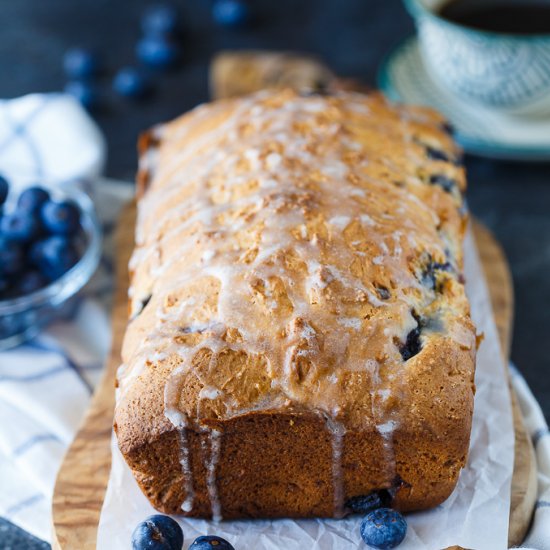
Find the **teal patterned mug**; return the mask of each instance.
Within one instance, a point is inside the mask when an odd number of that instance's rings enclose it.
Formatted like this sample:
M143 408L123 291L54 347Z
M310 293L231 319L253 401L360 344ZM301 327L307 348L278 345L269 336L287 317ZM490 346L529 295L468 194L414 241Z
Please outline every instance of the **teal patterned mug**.
M404 0L409 11L415 20L418 29L421 52L428 72L438 83L464 99L486 106L517 114L534 115L550 115L550 34L530 35L517 35L491 32L462 26L439 16L438 11L447 0ZM492 0L476 0L488 3Z

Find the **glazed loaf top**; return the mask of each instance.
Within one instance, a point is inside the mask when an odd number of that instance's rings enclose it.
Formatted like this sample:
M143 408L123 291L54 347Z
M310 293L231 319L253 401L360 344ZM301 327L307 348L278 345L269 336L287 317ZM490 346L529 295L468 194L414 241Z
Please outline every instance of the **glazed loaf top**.
M137 445L174 426L196 429L219 427L224 420L253 411L292 411L320 414L338 430L375 430L385 435L407 422L437 422L438 406L452 407L446 418L472 413L453 399L453 386L472 386L476 339L462 280L462 243L466 219L463 204L465 180L459 154L441 117L426 109L389 105L382 96L340 92L328 96L300 94L286 89L205 105L170 123L157 127L145 138L141 166L142 195L139 204L135 252L131 261L131 317L124 344L117 415L120 445ZM149 411L147 425L132 426L135 403Z

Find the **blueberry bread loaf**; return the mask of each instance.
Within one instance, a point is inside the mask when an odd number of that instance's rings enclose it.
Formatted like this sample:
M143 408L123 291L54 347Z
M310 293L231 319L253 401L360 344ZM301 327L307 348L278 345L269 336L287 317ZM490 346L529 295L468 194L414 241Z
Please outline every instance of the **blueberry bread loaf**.
M467 458L473 405L476 338L461 275L466 216L463 201L465 180L459 154L443 120L430 110L389 105L382 96L339 91L329 95L271 91L201 106L175 121L154 129L142 139L136 247L131 261L130 314L119 374L115 426L120 449L148 500L160 511L196 517L340 517L351 509L356 498L376 493L385 503L404 511L434 507L448 497Z

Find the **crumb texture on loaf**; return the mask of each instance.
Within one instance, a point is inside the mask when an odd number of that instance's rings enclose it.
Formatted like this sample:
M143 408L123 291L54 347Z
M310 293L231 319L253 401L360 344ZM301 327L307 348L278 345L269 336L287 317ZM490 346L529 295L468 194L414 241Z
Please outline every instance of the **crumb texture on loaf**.
M158 509L190 515L236 517L342 515L347 498L389 488L398 508L417 509L433 506L448 496L467 457L473 398L473 379L476 341L462 278L462 243L466 220L463 198L465 179L459 153L441 118L427 109L389 105L381 95L340 92L327 96L283 90L204 105L176 120L153 130L141 159L142 197L139 204L135 251L131 261L130 320L124 345L115 422L120 448L146 494ZM317 447L319 460L308 476L303 473L314 460L305 446Z

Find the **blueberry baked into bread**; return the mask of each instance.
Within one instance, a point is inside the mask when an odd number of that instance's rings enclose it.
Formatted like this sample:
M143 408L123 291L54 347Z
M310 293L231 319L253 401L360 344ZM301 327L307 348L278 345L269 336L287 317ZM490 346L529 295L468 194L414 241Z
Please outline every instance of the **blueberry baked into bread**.
M468 454L473 402L476 339L461 275L466 216L463 201L465 178L458 151L443 120L430 110L389 105L381 95L342 92L326 95L281 90L203 105L170 123L155 128L142 139L136 247L131 262L130 315L119 374L115 426L119 447L147 498L160 511L196 517L339 517L351 510L357 498L376 494L387 504L404 511L434 507L450 496Z

